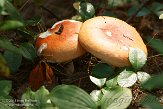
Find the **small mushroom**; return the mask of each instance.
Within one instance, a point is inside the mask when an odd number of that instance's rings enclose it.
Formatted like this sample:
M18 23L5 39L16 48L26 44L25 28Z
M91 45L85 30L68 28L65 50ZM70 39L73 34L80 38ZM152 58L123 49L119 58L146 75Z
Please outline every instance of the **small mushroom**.
M56 23L49 29L45 32L40 34L38 38L36 40L35 45L37 52L38 56L40 56L47 60L49 62L59 62L57 63L69 61L78 57L84 54L85 52L85 51L81 46L79 43L78 38L79 31L82 24L83 23L78 21L72 20L63 20Z
M143 41L136 29L125 22L116 18L104 16L97 16L99 17L95 17L84 22L80 30L79 35L79 40L81 44L85 49L98 58L107 63L118 67L122 67L129 66L131 65L128 58L130 56L128 56L130 48L138 48L142 50L147 56L147 50L146 46Z

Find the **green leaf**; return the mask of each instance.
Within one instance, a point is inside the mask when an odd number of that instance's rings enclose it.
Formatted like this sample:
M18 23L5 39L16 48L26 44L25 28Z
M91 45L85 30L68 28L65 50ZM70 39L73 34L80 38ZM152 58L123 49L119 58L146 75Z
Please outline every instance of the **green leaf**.
M14 109L4 103L3 101L0 101L0 109Z
M146 8L145 7L141 9L136 16L138 17L143 16L145 16L151 12ZM134 14L137 9L137 6L132 6L128 11L128 15L130 16Z
M106 86L109 88L113 88L117 86L117 77L113 77L115 78L110 79L107 81L106 82Z
M163 41L159 39L153 39L147 38L147 41L149 41L149 45L153 48L158 52L162 54L163 54L163 48L162 50L163 46Z
M30 102L24 102L24 105L28 105L28 103L32 105L26 106L27 109L33 109L37 108L37 105L36 105L38 101L37 101L35 96L36 96L35 92L31 91L31 89L27 89L27 91L23 93L23 94L21 99L25 101L26 100L33 100L33 102L28 101Z
M27 89L27 90L22 96L22 98L24 105L30 105L25 107L28 109L57 109L51 102L49 99L49 92L43 85L40 89L35 92L34 93L31 89Z
M30 43L25 43L21 44L19 48L15 47L11 42L6 39L0 39L0 47L7 50L11 51L15 53L20 54L27 59L32 60L36 57L36 52L34 46Z
M148 80L142 83L141 85L143 88L144 89L151 90L155 88L163 88L163 83L162 85L163 81L163 78L162 80L163 76L163 72L162 74L156 75L151 76Z
M160 104L158 100L155 96L148 94L150 95L145 96L140 102L140 104L144 107L148 109L163 109L163 105Z
M11 19L16 20L22 22L23 22L23 18L22 17L16 8L8 1L6 1L5 5L5 9L8 13Z
M0 30L3 31L14 29L16 29L24 26L24 24L22 22L14 20L8 20L0 22Z
M134 69L137 70L141 69L143 67L147 60L147 56L145 54L141 49L137 48L130 48L129 55L129 60Z
M5 1L6 0L0 0L0 13L1 15L4 9Z
M108 64L102 63L98 63L100 64L97 64L93 67L92 72L92 74L91 75L97 78L106 78L112 76L114 73L114 71L112 67L111 68Z
M95 102L91 99L90 95L85 92L85 91L81 89L76 86L70 85L59 85L61 86L57 86L53 89L52 90L50 94L50 100L60 109L97 109Z
M135 73L132 71L127 71L125 70L121 72L118 76L117 80L118 84L122 87L129 87L135 84L137 80L137 76L136 73Z
M34 46L30 43L24 43L20 46L19 50L20 49L22 54L26 59L33 60L36 56L36 52Z
M155 12L160 11L162 8L163 10L163 4L158 2L153 2L152 5L151 10Z
M7 0L0 0L0 7L2 7L3 8L5 4L5 1Z
M0 76L7 77L8 77L10 73L9 69L7 65L7 63L4 57L0 54Z
M3 13L3 10L1 6L0 8L0 15L4 14Z
M99 87L101 87L105 84L106 80L106 78L103 78L99 79L92 76L89 76L91 81Z
M159 17L162 13L163 15L163 11L162 10L160 11L155 12L155 14Z
M137 71L137 76L139 81L142 83L146 81L151 77L148 73L140 71L138 73Z
M9 1L11 3L14 1L12 0L6 0Z
M11 81L5 80L0 80L0 90L1 88L0 93L0 97L3 96L8 96L11 90L12 86Z
M80 15L76 15L74 16L70 19L78 21L82 21L82 19Z
M21 64L22 59L22 55L20 54L15 53L7 50L7 51L4 52L4 56L6 61L7 61L7 65L9 66L10 70L12 73L17 71L19 67Z
M0 38L0 47L6 50L12 51L12 52L20 54L21 53L19 49L12 44L11 42L6 39Z
M163 12L159 17L159 19L163 19Z
M100 102L102 98L103 94L101 90L93 90L90 94L90 95L93 101L94 100L96 102L97 106L100 106L101 102Z
M163 13L162 9L163 11L163 4L162 4L158 2L153 2L152 5L151 9L153 13L154 11L154 14L158 16L158 17Z
M4 95L0 94L0 109L18 109L16 106L15 102L14 101L11 96L3 94ZM6 83L6 85L7 85L7 84Z
M117 88L106 90L106 92L105 92L101 101L101 109L126 109L130 104L132 100L132 94L131 90L127 88L117 87Z
M85 2L80 2L79 10L78 11L83 20L86 20L93 17L95 13L95 11L94 7L91 3Z

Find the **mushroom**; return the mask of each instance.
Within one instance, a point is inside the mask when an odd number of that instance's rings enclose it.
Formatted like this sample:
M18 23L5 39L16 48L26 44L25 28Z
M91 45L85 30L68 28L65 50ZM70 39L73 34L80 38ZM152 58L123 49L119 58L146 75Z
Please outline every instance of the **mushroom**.
M82 24L83 23L78 21L72 20L63 20L56 23L49 29L45 32L41 33L38 38L37 38L35 42L35 46L37 51L38 56L40 56L47 60L47 62L53 62L53 63L57 62L57 63L69 61L78 57L84 54L85 52L85 51L81 46L79 43L78 39L78 35L80 28Z
M84 22L80 30L79 35L79 40L81 44L85 49L98 58L105 62L114 66L121 67L129 66L131 65L128 58L129 56L129 52L130 48L138 48L142 50L147 56L147 50L146 46L143 41L136 29L125 22L119 19L111 17L103 16L99 16L90 19Z

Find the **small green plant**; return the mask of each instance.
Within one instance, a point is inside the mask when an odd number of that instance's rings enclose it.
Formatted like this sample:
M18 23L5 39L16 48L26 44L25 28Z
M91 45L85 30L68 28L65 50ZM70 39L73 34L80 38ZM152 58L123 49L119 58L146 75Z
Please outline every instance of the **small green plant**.
M27 109L37 109L35 108L42 109L57 109L56 107L51 101L49 97L50 97L50 94L48 90L47 90L43 85L40 89L35 92L34 92L30 89L28 88L26 92L22 95L22 101L23 99L22 105L23 103L25 107L26 106Z
M144 7L140 10L136 16L138 17L143 16L145 16L151 13L152 13L159 17L161 15L163 7L163 4L157 2L153 2L151 7ZM128 10L128 14L129 16L133 15L133 14L136 10L138 6L133 6Z
M1 0L0 7L0 14L3 19L4 20L0 21L0 31L4 32L7 31L16 31L16 33L21 33L16 35L20 36L18 37L14 37L17 39L21 38L22 41L26 34L27 35L29 40L28 42L25 42L17 44L13 43L14 42L13 40L3 36L0 37L0 47L4 50L3 52L3 56L5 59L7 66L8 66L10 71L8 72L14 73L16 72L21 64L22 60L22 58L24 58L30 61L33 61L36 56L35 48L31 42L33 42L34 38L31 39L33 40L30 40L32 36L33 38L32 30L31 32L26 30L25 26L31 25L30 24L29 20L24 20L18 10L14 7L10 1L11 0ZM33 21L33 23L32 26L34 23ZM30 21L32 21L31 19Z
M19 47L14 46L11 42L6 39L2 38L0 38L0 47L4 49L5 51L3 55L6 61L11 73L12 73L16 72L21 64L22 58L23 57L27 59L28 60L32 61L36 56L36 54L34 46L30 43L26 42L27 43L21 43L23 44L19 45Z
M147 90L151 92L152 90L157 89L162 89L163 87L163 78L162 80L163 76L163 74L161 71L161 74L153 75L146 81L142 83L141 82L141 87L145 90ZM140 102L141 105L147 108L156 109L162 109L163 107L160 103L160 100L155 96L151 93L150 93L144 97ZM157 39L152 39L148 38L149 44L152 48L154 48L158 53L162 53L159 55L162 55L163 53L162 49L163 45L163 42L161 40Z
M73 16L72 19L82 21L84 21L88 19L93 17L95 14L95 9L93 5L91 3L87 2L80 0L82 1L78 1L73 4L73 5L77 12L77 15Z
M3 108L8 109L17 109L17 108L14 104L14 100L12 98L9 94L11 90L12 86L11 81L4 80L0 80L0 89L1 87L0 94L0 108L3 109Z
M92 70L92 76L94 76L98 78L104 77L103 78L109 79L118 78L116 79L118 84L123 87L131 87L137 80L141 81L145 81L149 76L150 75L145 72L140 71L140 70L144 65L146 62L147 58L143 51L142 51L139 49L135 48L131 48L129 54L129 60L132 66L132 67L129 68L129 67L118 69L120 70L115 69L115 70L108 65L107 64L103 64L103 63L95 65Z
M38 90L37 92L33 92L29 89L23 94L22 99L31 99L38 100L38 104L36 106L40 107L41 109L44 108L48 108L47 102L51 103L50 106L61 109L76 109L80 108L84 109L88 108L93 109L108 109L106 108L113 109L123 109L127 108L130 104L132 100L132 94L131 89L126 87L131 87L137 80L137 79L142 82L146 81L146 79L150 78L148 74L144 72L140 72L140 71L136 73L135 72L131 70L127 70L126 68L119 73L112 73L115 71L109 65L101 63L102 64L97 64L92 70L92 75L95 75L96 77L94 77L90 75L90 80L99 87L99 90L94 90L89 94L76 86L70 85L61 85L54 88L52 90L50 93L43 87ZM132 49L129 54L129 59L135 69L135 71L137 71L144 65L146 61L146 57L144 53L142 53L142 51L138 49ZM41 98L44 98L45 101L43 103ZM143 56L144 60L138 61L140 58L141 60ZM38 94L40 93L44 95L42 95ZM99 78L95 78L97 77L101 77ZM30 107L26 107L28 108L30 109Z
M90 80L94 83L99 87L100 87L100 90L95 90L91 92L92 98L94 98L99 103L96 103L100 105L99 101L100 102L102 102L101 108L103 109L107 108L111 108L115 109L116 108L120 109L124 109L128 107L132 99L132 94L130 89L126 87L130 87L136 83L136 81L142 82L142 83L146 81L150 76L150 75L145 72L139 71L144 65L146 62L147 58L145 54L139 49L135 48L131 48L129 54L129 60L131 63L132 67L128 68L123 68L118 70L113 69L108 65L103 63L95 65L93 69L92 70L92 75L95 75L97 78L90 76ZM117 99L117 102L115 101L111 103L108 102L108 105L103 102L104 97L108 101L114 98L115 99ZM109 96L107 95L106 97L105 92L105 91L108 92ZM128 99L128 102L123 103L121 103ZM119 89L119 88L123 90L117 90L117 88ZM126 96L123 96L124 94ZM112 94L114 95L110 95L111 94ZM115 98L114 96L115 94ZM122 96L120 96L121 94ZM108 97L110 96L110 98ZM100 101L101 99L102 101ZM101 78L102 77L104 78ZM104 87L105 86L107 87Z
M29 89L23 94L22 99L23 100L33 100L33 102L27 102L28 105L31 104L31 106L27 106L27 109L33 109L37 108L42 109L51 109L49 108L56 109L76 109L80 108L84 109L88 108L92 109L96 109L101 108L99 109L114 108L123 109L127 107L130 103L132 99L132 95L131 91L127 88L118 87L118 86L113 89L111 89L107 87L103 88L100 90L96 90L92 91L90 95L88 93L76 86L70 85L60 85L56 87L49 93L47 89L44 88L46 87L41 87L38 91L34 92L33 92Z

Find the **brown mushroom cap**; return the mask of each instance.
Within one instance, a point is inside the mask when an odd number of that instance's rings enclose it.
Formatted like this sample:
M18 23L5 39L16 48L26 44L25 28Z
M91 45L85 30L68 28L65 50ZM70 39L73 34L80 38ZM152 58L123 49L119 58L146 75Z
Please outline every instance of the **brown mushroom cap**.
M119 67L129 66L131 65L128 58L129 50L131 48L138 48L144 51L144 52L147 56L147 50L146 46L143 41L136 29L125 22L116 18L103 16L97 16L99 17L95 17L84 22L80 30L79 35L79 40L81 44L85 49L98 58L109 64Z
M43 57L44 58L49 62L63 62L71 60L76 58L84 54L85 52L85 51L81 46L79 43L78 39L78 35L80 28L82 24L82 22L71 20L64 20L59 22L58 22L52 26L53 27L49 29L45 32L40 34L40 35L36 40L35 45L37 52L38 55Z

